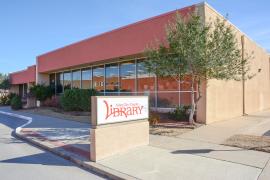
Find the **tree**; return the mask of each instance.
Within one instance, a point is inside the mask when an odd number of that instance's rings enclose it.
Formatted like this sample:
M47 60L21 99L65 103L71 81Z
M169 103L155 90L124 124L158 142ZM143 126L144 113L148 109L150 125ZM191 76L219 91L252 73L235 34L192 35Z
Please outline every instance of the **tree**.
M223 20L218 19L213 23L203 23L199 16L191 14L184 18L177 14L174 23L169 23L166 27L166 42L157 42L147 47L145 52L147 59L145 62L145 66L148 72L153 73L159 77L173 77L178 83L182 83L186 76L191 78L191 106L189 112L189 121L192 125L194 122L194 116L197 105L202 96L201 91L201 85L204 80L206 83L208 79L229 80L245 80L253 77L247 73L249 73L249 61L250 55L243 58L234 33L230 25L226 24L227 19ZM198 95L195 97L195 83L198 87Z
M10 88L10 81L8 76L0 73L0 89L2 89L6 90Z
M36 99L40 101L44 101L48 98L51 98L53 94L53 89L49 86L48 86L41 84L36 84L38 85L33 85L30 89L30 93L35 96Z

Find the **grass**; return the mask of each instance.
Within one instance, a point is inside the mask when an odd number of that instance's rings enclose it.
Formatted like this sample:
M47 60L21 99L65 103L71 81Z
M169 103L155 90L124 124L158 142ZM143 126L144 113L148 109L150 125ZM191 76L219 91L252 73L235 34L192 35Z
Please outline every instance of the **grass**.
M243 135L242 135L235 135L231 137L224 142L223 145L226 145L235 147L239 147L244 149L253 150L259 151L266 152L270 153L270 137L264 136Z

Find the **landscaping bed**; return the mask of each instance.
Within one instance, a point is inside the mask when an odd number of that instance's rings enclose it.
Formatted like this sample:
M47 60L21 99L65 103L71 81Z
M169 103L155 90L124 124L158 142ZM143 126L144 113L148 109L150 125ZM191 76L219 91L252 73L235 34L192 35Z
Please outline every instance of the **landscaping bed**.
M194 123L196 124L190 125L187 120L177 120L173 119L171 115L167 113L154 113L154 117L153 115L152 118L155 118L155 123L150 125L150 134L155 135L168 136L172 137L176 137L184 133L191 131L196 128L201 126L203 124Z
M260 151L266 152L270 153L270 137L264 136L245 135L244 135L234 135L225 141L223 144L224 145L236 147L244 148L244 149Z
M172 137L176 137L182 134L190 131L194 129L188 128L184 128L178 127L174 128L170 127L152 126L150 126L150 134L155 135L168 136Z

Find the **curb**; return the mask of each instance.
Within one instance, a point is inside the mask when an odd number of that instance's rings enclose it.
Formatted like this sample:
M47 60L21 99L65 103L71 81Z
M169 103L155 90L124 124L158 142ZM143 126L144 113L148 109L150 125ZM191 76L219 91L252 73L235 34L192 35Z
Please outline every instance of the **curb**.
M30 143L43 149L61 157L74 163L79 166L103 176L108 178L110 179L117 180L134 179L138 179L136 178L122 173L104 166L91 161L88 163L86 163L76 158L74 158L62 152L55 150L54 149L37 142L22 135L16 132L15 131L15 135L19 138Z
M10 116L22 119L28 120L28 122L21 126L15 129L15 136L27 142L43 149L63 158L72 162L80 167L86 168L85 169L96 173L104 177L111 179L117 180L134 179L138 179L134 177L120 172L107 167L94 162L90 161L86 163L83 161L68 155L62 152L58 151L53 148L51 148L31 139L24 136L20 134L21 129L32 122L32 118L12 113L1 111L0 110L0 114L4 114Z

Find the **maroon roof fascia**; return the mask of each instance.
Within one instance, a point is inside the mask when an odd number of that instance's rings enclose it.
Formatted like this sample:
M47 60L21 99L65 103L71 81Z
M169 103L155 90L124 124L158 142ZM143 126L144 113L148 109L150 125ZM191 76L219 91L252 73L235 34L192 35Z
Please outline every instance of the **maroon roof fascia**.
M87 39L55 50L44 54L37 57L37 64L39 73L43 73L85 64L95 63L96 62L115 58L128 56L143 53L146 47L157 40L164 41L166 36L165 28L168 23L174 20L177 11L180 15L184 16L191 13L195 11L195 5L193 5L188 7L170 12L128 25Z

